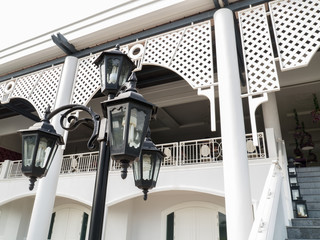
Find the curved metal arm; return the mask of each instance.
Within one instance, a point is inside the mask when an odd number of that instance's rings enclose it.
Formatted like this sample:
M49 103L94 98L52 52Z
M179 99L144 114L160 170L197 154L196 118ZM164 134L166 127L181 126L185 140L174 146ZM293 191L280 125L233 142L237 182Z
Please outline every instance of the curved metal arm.
M54 111L50 112L50 107L49 105L45 113L44 121L48 121L60 112L65 111L61 116L60 119L60 124L63 129L68 131L72 131L74 130L80 125L84 123L93 123L94 128L91 136L88 141L87 146L91 150L95 149L94 140L95 142L98 136L100 125L100 115L99 115L93 111L92 111L91 107L87 107L82 105L76 104L69 104L64 106L63 106L54 110ZM68 116L73 112L78 111L82 111L86 112L91 116L91 120L90 118L86 118L78 119L78 117L74 116ZM65 126L65 120L70 124L69 126Z

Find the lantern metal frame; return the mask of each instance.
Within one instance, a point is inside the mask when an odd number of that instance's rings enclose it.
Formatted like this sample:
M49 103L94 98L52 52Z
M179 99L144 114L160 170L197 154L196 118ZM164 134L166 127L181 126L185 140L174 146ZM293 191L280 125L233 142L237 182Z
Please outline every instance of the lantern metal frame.
M131 60L127 55L119 50L119 45L116 45L116 49L109 51L102 52L98 58L94 62L95 65L99 67L100 71L101 85L101 92L105 95L116 95L121 87L126 81L135 67L134 63ZM113 66L108 65L112 61ZM124 68L127 67L127 69Z
M127 176L127 169L131 163L137 159L140 155L143 144L147 131L150 119L153 118L157 111L157 107L151 103L145 100L141 94L137 93L136 86L137 79L135 73L133 73L128 80L128 82L121 90L118 96L113 99L107 100L101 103L102 108L104 117L108 118L110 123L109 131L110 135L111 155L114 160L120 163L122 169L121 172L121 176L124 180ZM130 132L130 127L132 114L130 110L137 109L145 116L135 120L137 121L144 122L143 127L138 134L140 138L134 146L130 146L129 140ZM116 142L115 138L114 119L113 111L121 111L121 110L125 112L125 120L123 124L121 119L119 125L123 125L121 130L122 144L115 147L114 143Z

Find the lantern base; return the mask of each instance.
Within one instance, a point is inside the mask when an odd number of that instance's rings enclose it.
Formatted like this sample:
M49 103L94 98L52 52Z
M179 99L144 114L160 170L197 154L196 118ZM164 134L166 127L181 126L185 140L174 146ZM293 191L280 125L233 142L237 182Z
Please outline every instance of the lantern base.
M127 175L127 171L128 173L127 168L129 167L129 163L127 162L121 162L121 169L122 167L121 172L121 177L122 179L126 179Z
M147 198L148 189L143 189L144 197L143 198L146 202Z
M35 177L30 177L29 181L30 181L29 189L31 192L34 188L34 185L37 180L37 178Z

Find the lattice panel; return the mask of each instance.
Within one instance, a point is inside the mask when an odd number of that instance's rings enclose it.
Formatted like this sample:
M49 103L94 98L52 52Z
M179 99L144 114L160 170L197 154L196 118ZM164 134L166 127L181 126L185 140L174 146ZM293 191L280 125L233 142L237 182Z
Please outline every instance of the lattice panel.
M239 12L239 20L242 43L242 48L245 61L245 65L248 93L260 93L279 90L279 84L270 37L265 7L263 4L254 8L247 9L243 11Z
M86 105L93 96L100 88L100 75L99 68L94 65L93 63L100 54L95 54L97 55L92 55L88 57L80 59L76 77L76 83L75 81L74 91L72 99L72 103L75 104L79 104Z
M151 64L169 67L171 63L173 57L177 49L183 35L184 31L185 30L181 30L179 31L173 32L152 38L147 40L147 44L143 62L145 64Z
M178 31L172 32L147 40L147 45L143 62L143 64L156 64L164 66L175 72L184 78L194 89L213 85L214 81L213 70L212 41L211 32L211 24L209 20L207 22L196 24ZM182 31L184 36L181 37Z
M31 74L17 78L15 82L15 87L11 96L12 98L14 97L18 97L22 98L29 99L30 95L41 75L41 72L38 72Z
M282 70L287 70L307 66L313 56L320 46L320 4L319 0L282 0L269 3L272 21L275 34L280 64Z
M60 80L63 65L60 65L55 67L47 69L43 72L35 88L32 93L31 98L30 96L30 101L37 110L39 115L40 115L40 118L43 118L45 110L49 104L52 108L53 107L55 102L57 91Z
M1 83L0 86L0 101L2 98L4 93L5 83Z

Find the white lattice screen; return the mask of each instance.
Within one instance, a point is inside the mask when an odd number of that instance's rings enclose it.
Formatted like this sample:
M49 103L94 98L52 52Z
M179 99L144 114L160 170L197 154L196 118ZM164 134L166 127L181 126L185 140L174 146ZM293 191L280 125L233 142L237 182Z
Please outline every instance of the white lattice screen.
M59 65L59 66L51 68L43 72L30 98L30 102L37 108L35 109L39 109L42 116L44 115L45 110L49 104L52 108L54 106L58 87L62 70L62 65Z
M178 31L167 33L147 40L145 55L143 59L143 64L157 64L168 68L182 76L190 85L194 89L211 86L214 84L212 47L211 24L209 20L205 22L187 27Z
M16 81L16 85L12 94L12 97L18 97L23 98L28 100L31 94L41 75L41 72L37 72L37 73L32 74L17 78Z
M248 92L250 94L260 93L279 90L279 83L274 58L270 36L266 14L265 5L260 5L260 6L252 8L239 12L239 20L242 43L242 48L244 57Z
M211 28L210 20L206 22L194 25L181 29L126 45L121 46L121 51L125 52L137 65L137 71L141 69L143 65L156 65L168 68L180 75L194 88L198 88L211 86L214 82L213 73L213 62ZM80 59L76 79L72 103L82 104L86 105L88 102L100 88L100 76L99 69L93 63L100 53ZM137 50L138 54L134 52Z
M96 54L88 57L83 58L79 60L77 73L73 92L72 103L74 104L78 104L87 105L88 102L100 88L100 73L98 67L96 67L93 63L95 60L100 54Z
M5 85L5 82L1 83L0 84L0 99L4 98L3 97Z
M319 0L282 0L278 1L274 1L269 3L272 22L275 34L280 64L282 70L288 70L306 66L320 46L320 4Z
M1 101L2 103L10 101L10 99L15 98L22 98L28 100L35 108L40 118L44 118L44 112L48 105L54 106L55 102L56 95L63 65L62 64L57 66L40 71L14 79L12 79L1 84L2 93L1 96Z

